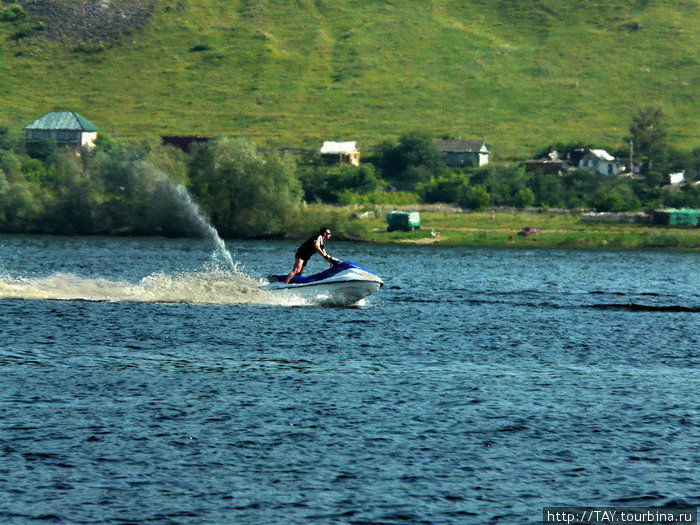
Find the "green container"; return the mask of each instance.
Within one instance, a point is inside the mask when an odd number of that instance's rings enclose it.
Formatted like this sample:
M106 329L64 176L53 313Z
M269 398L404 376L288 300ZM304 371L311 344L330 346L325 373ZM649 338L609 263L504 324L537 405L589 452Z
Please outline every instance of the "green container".
M409 212L391 211L386 217L388 226L387 231L401 230L406 231L416 230L420 228L420 216L418 212Z
M689 227L698 226L700 214L700 210L684 210L668 209L654 212L654 223L659 224L673 226L684 226Z

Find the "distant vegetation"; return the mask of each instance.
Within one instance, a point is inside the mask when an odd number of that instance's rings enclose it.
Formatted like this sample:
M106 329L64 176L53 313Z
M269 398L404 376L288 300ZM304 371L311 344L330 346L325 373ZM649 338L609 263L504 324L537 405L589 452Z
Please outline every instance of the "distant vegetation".
M562 175L525 172L522 166L495 165L452 172L446 167L432 140L416 132L403 134L396 143L385 142L377 146L375 156L361 166L327 165L318 158L297 157L257 148L252 141L222 137L198 146L189 154L155 141L121 141L104 134L98 135L97 148L77 154L48 140L29 144L11 139L6 129L0 129L0 231L22 233L196 236L208 233L189 203L192 196L224 237L235 238L302 237L325 223L346 238L365 238L363 226L338 207L310 207L306 204L356 205L359 211L380 207L426 203L448 203L475 212L489 207L594 209L600 211L635 211L663 207L700 207L700 186L689 184L669 189L666 176L652 170L639 179L604 176L579 169ZM700 150L686 158L696 172L700 164Z
M404 0L400 2L337 0L331 2L266 0L256 1L172 0L144 1L17 0L0 8L0 91L3 97L0 122L15 132L49 110L74 109L114 137L134 139L153 138L162 135L243 136L263 147L319 147L323 140L358 140L363 153L386 140L394 141L409 129L437 136L486 139L497 161L521 160L544 145L556 143L585 143L609 149L619 147L630 118L642 106L660 107L666 115L670 142L685 152L697 147L700 73L700 21L698 0L659 2L620 0L581 2L558 0L505 2Z
M225 237L301 237L324 223L354 239L367 233L337 206L354 205L361 211L387 206L447 203L473 212L491 207L633 211L667 207L700 207L699 186L668 187L668 173L685 170L690 182L698 179L700 156L697 134L700 75L700 0L677 2L622 1L575 3L564 0L502 2L405 0L401 2L278 0L216 2L212 0L135 0L88 2L77 0L20 0L0 5L0 89L0 231L69 234L200 235L202 228L186 201L191 194ZM49 142L24 146L21 128L49 110L74 109L101 128L97 149L78 156ZM644 170L641 178L605 177L574 169L560 175L525 171L522 161L557 150L562 157L582 146L602 148L619 157L630 155ZM438 137L487 140L494 162L482 168L448 169L433 142ZM324 140L358 140L362 153L362 166L328 166L318 160L275 153L275 148L318 149ZM161 134L218 137L188 154L160 144Z

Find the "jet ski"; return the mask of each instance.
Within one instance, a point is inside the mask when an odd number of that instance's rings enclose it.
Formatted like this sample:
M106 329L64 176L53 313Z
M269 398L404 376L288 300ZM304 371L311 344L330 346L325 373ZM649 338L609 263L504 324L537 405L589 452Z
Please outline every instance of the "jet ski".
M330 268L322 272L308 276L300 275L294 276L290 283L285 284L286 275L271 275L267 277L270 284L263 285L263 289L293 297L297 297L314 304L341 306L346 306L354 304L380 289L384 283L377 275L351 261L337 262Z

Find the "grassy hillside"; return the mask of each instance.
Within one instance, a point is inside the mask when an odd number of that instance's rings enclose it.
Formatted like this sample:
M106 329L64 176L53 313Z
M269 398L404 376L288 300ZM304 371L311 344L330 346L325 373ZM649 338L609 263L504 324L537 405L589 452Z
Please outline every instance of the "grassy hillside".
M19 128L51 109L74 109L103 130L122 136L243 134L264 146L318 147L322 140L358 140L364 148L409 130L427 130L436 136L486 139L500 160L526 155L554 141L582 140L610 147L619 147L633 114L640 106L660 105L668 116L671 144L684 149L698 146L700 103L700 0L618 0L596 1L548 0L513 1L443 0L159 0L147 24L102 47L94 43L80 46L81 36L51 42L42 30L35 36L18 38L18 22L0 22L0 124Z

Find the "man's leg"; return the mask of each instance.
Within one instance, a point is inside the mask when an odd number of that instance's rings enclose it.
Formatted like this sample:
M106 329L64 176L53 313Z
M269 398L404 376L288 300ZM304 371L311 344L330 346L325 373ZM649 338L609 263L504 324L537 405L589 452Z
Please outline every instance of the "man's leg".
M295 275L298 275L302 273L305 266L305 260L297 258L295 261L294 267L285 280L285 284L289 283Z

